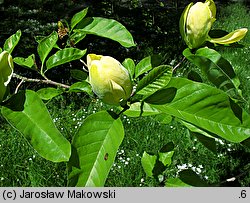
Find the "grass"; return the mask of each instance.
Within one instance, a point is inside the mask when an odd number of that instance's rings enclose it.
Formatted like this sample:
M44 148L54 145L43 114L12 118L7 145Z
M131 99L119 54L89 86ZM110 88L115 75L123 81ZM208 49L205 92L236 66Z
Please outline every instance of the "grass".
M0 155L1 159L0 166L0 186L21 186L25 187L32 186L61 186L65 184L66 176L65 171L65 167L63 163L56 164L45 160L39 156L22 136L15 130L6 124L5 126L1 128L0 135Z
M244 166L249 164L250 150L238 144L229 143L221 140L217 140L217 153L213 153L206 148L182 126L175 119L167 124L162 124L153 117L131 118L122 115L125 131L125 137L119 150L114 164L107 179L105 186L160 186L159 181L152 178L148 178L144 172L141 165L141 157L144 151L148 152L155 153L163 146L169 142L173 142L175 146L175 151L172 164L164 173L164 178L170 178L178 176L178 171L185 168L191 168L210 183L220 183L227 179L240 174L244 172ZM42 158L37 154L23 137L15 130L5 123L5 122L0 116L0 186L66 186L66 163L53 163ZM71 99L72 95L63 95L47 103L49 109L53 119L58 128L69 140L85 118L89 115L103 109L109 108L99 101L89 99L82 94L80 94ZM243 94L248 101L250 97L250 69L246 67L249 65L250 43L250 33L242 42L247 45L244 49L228 48L217 48L222 55L231 62L240 78L242 86ZM246 8L240 4L236 4L225 7L221 10L214 28L220 28L230 31L240 27L244 27L250 23L250 15ZM250 175L246 174L230 184L233 186L249 186L250 182Z
M106 186L159 186L159 182L151 178L147 178L141 166L141 157L144 151L155 153L164 145L171 141L176 145L175 152L173 159L173 163L165 173L165 177L175 177L178 172L178 168L185 166L197 171L204 178L212 183L221 181L221 178L227 174L226 178L233 176L234 170L243 164L238 161L239 157L230 156L230 152L237 152L240 146L218 142L218 154L214 154L199 143L195 137L190 136L187 130L174 121L168 124L163 125L153 117L135 118L128 118L124 116L122 118L125 130L125 138L118 152L115 162L107 179ZM34 151L18 132L14 130L8 125L4 125L4 129L0 131L1 143L0 155L1 159L0 182L0 186L66 186L66 165L63 163L53 163L42 158ZM57 104L61 107L61 111L58 111L58 106L54 103L48 105L52 114L53 120L66 137L71 138L75 131L81 124L84 118L88 115L103 108L100 104L100 102L90 101L89 105L83 106L79 109L72 105L66 106L62 109L61 98L57 98ZM244 179L247 185L249 183Z

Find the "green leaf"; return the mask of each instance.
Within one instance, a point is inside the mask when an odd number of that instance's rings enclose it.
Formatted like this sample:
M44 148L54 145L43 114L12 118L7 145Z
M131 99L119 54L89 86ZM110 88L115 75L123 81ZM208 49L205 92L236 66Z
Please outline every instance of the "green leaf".
M70 144L60 132L59 132L51 118L49 113L46 107L42 101L36 93L30 90L26 90L25 96L26 96L24 107L23 111L14 111L6 107L2 107L2 114L8 122L18 130L30 143L39 154L46 159L55 162L59 162L68 161L70 156Z
M16 57L14 58L14 62L20 66L31 69L36 70L35 65L34 67L35 63L35 56L36 55L32 54L26 58L20 57Z
M215 38L219 38L224 36L228 34L228 32L224 30L220 29L212 29L214 30L210 30L208 35L210 36L208 37Z
M184 170L183 170L179 172L180 180L189 185L199 187L208 187L209 185L202 179L193 171L190 169L186 169Z
M163 182L159 180L159 176L163 176L164 170L165 172L166 168L162 162L158 159L157 159L155 164L154 167L153 171L152 171L154 179L155 178L156 178L161 182Z
M209 138L215 139L213 138L217 136L216 135L212 135L207 132L208 131L203 130L200 128L199 128L196 126L182 120L180 120L181 123L192 132L198 133L203 135Z
M71 30L73 30L73 29L86 15L88 11L88 8L86 8L81 11L77 13L72 17L71 22Z
M201 129L187 122L183 121L181 121L182 124L186 127L187 127L190 132L190 134L196 137L204 146L210 150L215 153L217 152L216 143L214 138L217 137L217 136L213 134L211 136L208 132Z
M137 86L137 93L143 95L147 96L152 94L166 86L170 80L172 76L172 67L166 65L163 65L159 66L150 71L149 74L142 78L144 79L140 80Z
M25 91L22 91L22 90L17 93L11 96L6 100L4 102L3 101L1 105L6 107L14 111L22 111L24 110L25 96Z
M78 30L79 31L74 32L71 36L70 34L70 39L73 43L75 45L80 42L80 41L86 37L86 33L84 32L82 32Z
M181 119L207 131L215 134L223 138L232 142L240 142L250 137L250 116L243 110L242 117L242 122L237 118L231 108L230 102L227 94L222 91L218 89L205 84L195 82L182 78L172 78L170 82L166 88L176 88L177 90L176 94L172 102L164 105L151 105L155 108L164 113L166 113Z
M158 154L159 154L159 161L163 163L164 166L170 166L172 162L172 157L174 153L174 143L172 142L168 142L170 143L165 144L160 150Z
M243 145L248 146L246 147L250 148L250 138L247 139L240 143Z
M71 69L70 71L71 77L73 77L75 79L82 81L87 79L88 75L86 72L78 69Z
M202 48L196 51L196 53L197 56L203 56L209 59L218 66L218 67L225 76L226 77L233 83L236 88L238 88L240 84L240 83L239 79L234 71L234 70L230 63L225 59L216 51L212 49L206 48ZM219 85L216 86L220 87ZM211 81L213 80L211 79L210 79ZM215 82L214 84L216 84Z
M40 35L36 36L34 36L35 40L38 44L45 38L46 38L46 36Z
M205 147L211 151L216 154L217 152L216 142L214 138L210 138L206 136L205 136L202 134L194 132L191 132L192 135L196 136L196 137Z
M56 66L58 66L69 62L75 60L77 60L84 56L87 50L82 50L75 48L64 48L64 49L57 51L54 55L50 56L48 60L46 61L46 65L47 69L50 69Z
M78 24L76 28L83 32L87 34L91 34L110 39L118 42L123 46L128 48L134 46L135 46L132 35L131 34L122 24L115 20L98 17L90 17L84 19Z
M169 142L163 146L160 150L159 152L163 153L168 152L170 152L174 150L174 146L175 147L173 142Z
M156 155L151 155L144 151L143 155L141 159L141 163L145 172L148 177L153 177L153 170L156 163L157 157Z
M171 88L167 88L161 89L157 91L151 95L149 96L144 100L146 103L160 105L164 104L169 103L173 100L176 94L177 89L173 87L169 87Z
M72 144L75 149L79 159L73 163L69 163L74 167L78 169L76 186L85 186L89 187L98 186L104 186L106 179L115 159L116 153L123 139L124 135L124 131L122 123L120 119L121 118L115 119L106 111L102 111L95 114L90 115L84 122L75 135L73 139ZM74 169L72 168L71 174L74 173ZM81 171L80 173L79 168Z
M3 100L6 92L7 86L9 83L11 79L13 72L14 67L12 57L7 51L3 51L0 55L0 103Z
M15 34L11 35L5 42L3 48L4 50L9 52L11 54L13 50L18 43L20 39L22 32L21 34L21 30L18 30Z
M134 77L135 69L135 65L134 61L130 58L126 58L123 62L122 64L128 71L131 77L132 80Z
M60 50L61 50L61 49L56 43L53 48Z
M63 49L56 52L56 53L49 57L49 58L46 62L47 71L48 70L52 68L69 62L75 60L77 60L84 56L87 50L82 50L75 48L65 48Z
M70 86L69 92L85 92L89 94L89 95L93 95L92 89L90 84L88 82L84 81L80 82L77 82Z
M242 115L243 117L243 109L236 103L230 98L230 100L229 98L231 108L235 116L242 122L243 122L242 119L243 119Z
M188 49L184 50L183 55L198 67L201 68L208 80L214 84L217 87L221 89L226 92L230 96L235 99L240 100L242 99L241 92L239 89L240 82L232 67L230 63L222 57L219 53L212 49L205 47L206 48L201 48L197 50L195 54L192 54L190 50Z
M45 37L42 38L39 42L37 50L42 63L43 65L44 63L46 58L55 45L58 39L58 35L57 32L53 31L49 36Z
M149 57L151 56L147 57L143 59L136 65L135 70L135 78L136 78L146 72L152 69L151 61L151 57Z
M191 185L185 183L181 180L178 178L171 178L167 179L167 181L165 182L165 186L168 187L190 187Z
M49 87L50 88L43 88L38 90L37 93L40 98L44 100L49 100L57 96L62 94L63 92L63 90L62 89L58 89Z
M238 29L220 38L209 38L208 41L212 43L221 44L229 44L237 42L244 38L248 30L247 28L240 28L242 29Z
M200 75L196 72L192 70L188 73L188 77L187 78L196 82L203 82L203 81Z
M132 104L131 104L130 108L123 113L125 115L129 117L134 117L145 116L149 116L159 114L159 111L156 109L152 107L146 103L143 103L137 102Z
M162 113L157 115L153 118L157 121L158 121L163 124L167 124L171 123L172 119L172 116L164 113Z
M160 161L162 162L164 166L170 166L172 162L172 157L174 153L174 151L169 151L171 152L159 152L159 161Z

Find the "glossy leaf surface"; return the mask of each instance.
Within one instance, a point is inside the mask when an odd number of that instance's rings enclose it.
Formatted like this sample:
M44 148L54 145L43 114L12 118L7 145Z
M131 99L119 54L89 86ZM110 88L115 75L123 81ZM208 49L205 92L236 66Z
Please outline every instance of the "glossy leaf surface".
M89 18L84 18L76 27L76 29L78 29L83 32L87 34L91 34L96 35L102 37L108 38L115 41L119 42L122 46L126 47L130 47L135 46L132 35L130 33L122 24L115 20L98 17L87 17Z
M143 168L145 172L148 177L152 177L153 175L153 170L155 166L157 158L157 156L155 155L151 155L146 152L144 152L142 156L141 161Z
M71 29L73 29L86 15L88 11L88 8L86 8L81 11L77 13L72 17L71 22Z
M11 54L13 50L18 43L20 39L22 34L21 31L22 30L18 30L15 34L11 35L5 42L3 48L4 50L9 52Z
M118 149L123 139L124 135L124 131L122 123L120 119L114 119L107 111L102 111L95 114L90 115L84 122L75 135L72 142L73 147L75 150L75 157L72 157L70 164L71 168L70 179L70 186L104 186L107 177L111 167L112 166Z
M169 66L163 65L155 68L151 71L150 71L148 75L147 75L141 80L139 82L137 86L137 93L145 96L150 95L159 90L167 85L170 80L172 76L172 68Z
M2 107L2 114L10 124L23 134L23 135L40 155L46 159L55 162L61 162L69 160L71 148L70 143L66 139L59 131L56 127L46 107L42 101L36 93L30 90L26 90L25 97L24 109L21 111L14 111L6 107Z
M67 48L60 50L55 53L54 55L50 56L46 62L46 64L47 70L52 68L69 62L75 60L82 58L85 54L87 50L82 50L75 48Z
M123 114L129 117L133 117L146 116L156 115L159 114L159 111L155 108L152 107L146 103L137 102L132 104L131 104L129 109L124 112Z
M44 63L46 58L50 52L56 44L57 40L58 40L58 36L57 32L53 31L55 32L52 32L49 36L45 37L40 40L39 41L38 47L37 48L38 54L43 65Z
M151 105L161 111L181 119L190 123L207 131L215 134L223 138L233 142L240 142L250 137L250 118L248 114L243 111L242 116L242 121L236 117L234 113L231 108L230 102L228 96L222 91L218 89L205 84L194 82L186 79L180 78L172 78L170 82L166 88L176 88L177 90L176 94L172 102L168 103L164 105Z
M131 77L132 80L134 77L135 69L135 65L134 61L130 58L128 58L124 60L122 64L128 71Z
M204 48L199 48L194 55L189 49L185 49L183 53L185 57L193 63L202 70L204 74L210 82L211 82L217 87L221 89L226 92L230 96L235 99L241 99L241 92L239 89L240 82L233 69L230 63L226 60L216 51L212 49L206 47Z
M46 88L43 88L38 90L37 93L40 98L44 100L49 100L63 93L63 90L62 89L58 89L50 87Z
M143 59L136 65L135 70L135 78L136 78L148 71L152 69L151 59L150 55L149 57L147 57Z
M14 58L14 62L19 65L26 68L36 70L35 66L34 68L35 60L35 56L36 55L32 54L26 58L20 57L16 57Z
M12 57L7 51L2 51L4 52L0 53L0 102L2 101L4 97L6 92L7 86L9 83L11 79L13 72L14 67Z

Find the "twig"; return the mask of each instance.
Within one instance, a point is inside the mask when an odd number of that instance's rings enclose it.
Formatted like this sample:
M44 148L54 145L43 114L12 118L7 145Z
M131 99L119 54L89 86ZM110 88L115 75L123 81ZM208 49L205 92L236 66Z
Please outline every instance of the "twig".
M22 76L19 75L15 73L13 73L13 77L20 79L24 82L35 82L40 83L49 84L64 88L69 89L70 87L71 86L67 85L53 81L48 79L44 80L38 79L29 78ZM16 87L19 88L22 83L21 84L19 83L20 84Z
M23 78L17 86L15 90L15 95L18 91L18 90L24 81Z
M117 116L119 117L120 115L130 108L127 104L127 102L125 105L121 105L123 108L119 113Z
M250 171L248 170L250 170L249 166L247 167L243 170L245 171L233 177L229 178L225 179L227 180L221 181L218 185L218 186L222 184L228 183L229 182L233 182L243 176L249 173Z
M82 59L80 59L80 62L83 63L84 66L83 66L83 69L84 71L89 72L87 69L88 69L88 67L87 64ZM87 68L86 70L85 67ZM85 67L84 67L85 66Z
M181 61L173 68L173 72L174 71L183 63L186 58L187 57L183 57Z

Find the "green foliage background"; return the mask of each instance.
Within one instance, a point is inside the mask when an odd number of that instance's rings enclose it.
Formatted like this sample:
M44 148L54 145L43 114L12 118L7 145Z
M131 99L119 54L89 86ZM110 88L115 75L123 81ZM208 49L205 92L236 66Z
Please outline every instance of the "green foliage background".
M183 9L187 2L182 1L97 1L94 5L89 1L53 1L49 0L43 1L6 1L0 5L3 12L3 19L0 23L0 48L7 37L19 29L23 30L23 40L12 55L26 56L34 52L36 45L33 39L36 35L46 35L57 28L56 22L65 16L65 8L67 8L66 15L68 20L74 13L89 5L89 16L99 16L113 18L125 25L131 32L138 46L129 50L122 47L119 44L106 39L88 36L84 43L79 45L83 48L87 47L90 52L111 55L122 62L126 56L139 60L148 55L160 53L167 64L175 65L181 58L181 53L185 46L181 40L178 28L178 20ZM225 179L244 173L245 167L249 163L250 151L240 145L217 141L217 155L207 149L174 120L167 125L163 125L152 117L135 119L124 116L123 120L125 127L125 138L118 152L115 163L107 179L106 186L159 186L159 182L151 178L147 178L141 166L141 157L144 151L156 153L163 145L171 141L177 146L173 159L173 163L164 175L169 178L175 177L178 173L178 167L187 164L188 167L198 171L201 170L200 175L212 184L221 183L227 186L249 186L250 180L250 173L242 175L237 181L230 183L223 183ZM40 157L18 133L5 123L2 117L0 117L0 186L65 186L67 173L65 164L47 161ZM46 103L55 123L68 139L71 139L73 134L80 126L84 118L93 113L103 109L110 109L110 107L83 94L66 94ZM250 102L250 82L249 78L250 72L246 67L249 63L250 45L249 32L243 42L247 46L242 49L233 48L229 49L218 48L219 52L233 64L241 80L243 93L246 99ZM219 7L218 21L214 25L229 31L249 25L250 16L247 4L227 4ZM73 77L66 81L66 77L70 74L69 67L65 66L59 75L56 71L51 71L51 78L57 81L61 80L66 83L74 81ZM189 70L196 70L196 68L186 64L177 71L176 75L186 76ZM29 73L22 69L16 68L17 72L35 77L34 73ZM81 69L81 64L73 61L72 66ZM36 89L36 85L27 84L23 86ZM244 107L249 113L249 105Z

